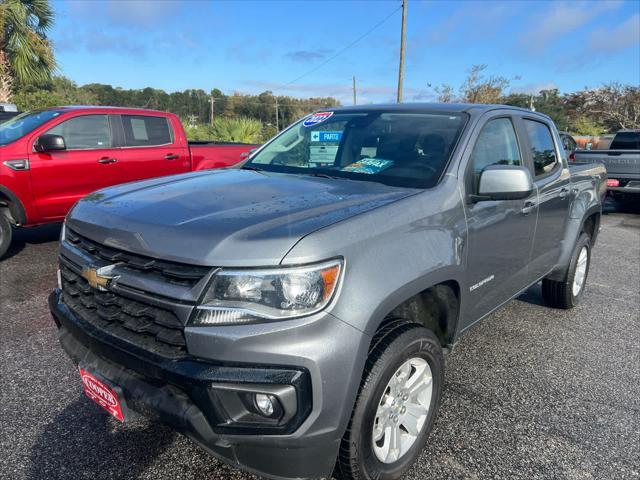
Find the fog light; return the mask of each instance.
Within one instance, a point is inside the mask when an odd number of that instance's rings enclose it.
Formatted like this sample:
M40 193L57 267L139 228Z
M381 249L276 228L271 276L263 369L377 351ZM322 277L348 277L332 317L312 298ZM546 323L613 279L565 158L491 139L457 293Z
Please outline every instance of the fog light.
M274 414L275 408L274 403L276 400L272 395L268 395L260 393L255 395L255 400L256 406L260 413L266 417L270 417Z

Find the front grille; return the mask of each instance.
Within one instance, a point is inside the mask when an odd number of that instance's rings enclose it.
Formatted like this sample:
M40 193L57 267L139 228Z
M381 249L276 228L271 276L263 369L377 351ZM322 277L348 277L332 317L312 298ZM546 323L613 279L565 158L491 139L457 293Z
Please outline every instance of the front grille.
M163 280L173 284L192 287L208 274L210 268L160 260L124 251L97 243L67 228L66 233L66 241L93 257L108 261L123 264L124 268L137 272L142 272L146 274L159 276Z
M62 302L79 317L99 329L115 337L135 345L143 349L161 356L175 359L185 356L187 352L183 325L173 312L128 298L110 291L103 292L92 288L86 280L61 261L60 268L62 287Z

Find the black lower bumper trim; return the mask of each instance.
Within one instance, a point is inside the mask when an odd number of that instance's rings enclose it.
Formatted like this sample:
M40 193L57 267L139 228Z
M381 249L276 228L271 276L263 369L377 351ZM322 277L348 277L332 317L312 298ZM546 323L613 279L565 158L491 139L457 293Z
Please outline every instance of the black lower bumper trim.
M295 429L309 414L311 407L309 374L305 370L216 364L192 359L175 361L161 360L155 362L135 356L123 349L112 345L96 331L92 331L63 304L59 303L59 292L55 291L49 298L49 304L54 320L59 328L59 339L63 348L75 363L94 371L120 388L123 393L126 409L166 424L191 438L216 457L227 463L264 476L280 479L299 478L315 478L330 475L339 441L332 433L303 440L283 434L271 436L275 428L249 430L228 425L228 420L221 415L211 384L237 383L293 385L302 401L294 422L286 425L286 429Z

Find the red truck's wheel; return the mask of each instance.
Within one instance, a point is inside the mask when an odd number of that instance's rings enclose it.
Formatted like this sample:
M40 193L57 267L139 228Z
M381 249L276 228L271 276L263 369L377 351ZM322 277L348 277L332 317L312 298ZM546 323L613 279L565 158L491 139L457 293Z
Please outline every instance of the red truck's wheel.
M340 480L399 479L414 463L426 443L438 409L443 382L444 361L441 347L433 332L414 324L405 324L383 338L368 359L359 393L349 426L343 438L334 475Z
M13 228L8 218L1 209L0 211L0 259L2 258L8 249L11 243L12 236L12 232Z

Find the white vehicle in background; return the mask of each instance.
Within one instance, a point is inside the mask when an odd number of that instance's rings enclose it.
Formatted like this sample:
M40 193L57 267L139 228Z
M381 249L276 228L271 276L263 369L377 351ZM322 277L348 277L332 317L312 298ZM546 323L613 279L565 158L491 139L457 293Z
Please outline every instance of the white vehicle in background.
M0 123L1 123L17 115L18 113L18 109L16 105L11 103L0 102Z

